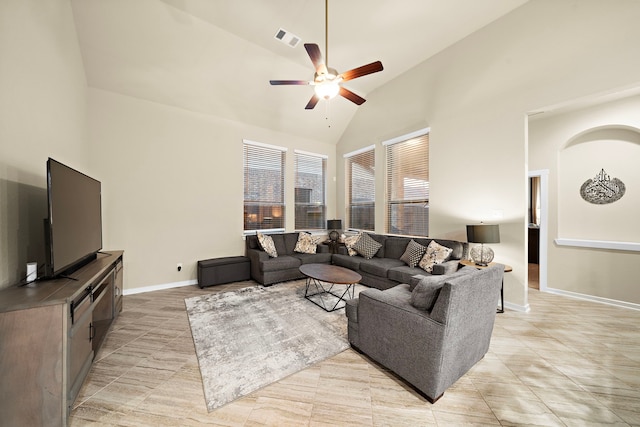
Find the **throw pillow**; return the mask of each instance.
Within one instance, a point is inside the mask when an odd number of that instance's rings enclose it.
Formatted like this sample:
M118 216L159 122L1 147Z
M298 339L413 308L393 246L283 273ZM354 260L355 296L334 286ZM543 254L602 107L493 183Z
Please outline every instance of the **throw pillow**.
M274 258L278 256L273 239L268 235L263 234L257 231L258 240L262 248L269 256Z
M423 256L427 248L423 246L411 239L406 248L405 252L400 258L400 260L406 263L410 267L415 267L419 263Z
M441 289L448 278L444 276L434 276L428 278L429 280L421 280L416 286L412 292L410 302L413 307L423 310L431 311L437 299Z
M427 247L426 251L419 263L419 267L425 270L426 272L431 273L434 265L439 264L447 260L453 250L450 248L443 246L439 244L434 240L432 240Z
M317 246L318 240L313 237L310 233L300 232L298 238L294 251L295 252L309 254L315 254L317 250Z
M356 243L354 244L353 249L362 256L366 259L371 259L378 251L382 246L379 242L376 241L367 234L363 233Z
M357 242L361 236L361 233L358 234L350 236L345 236L344 241L345 246L347 249L349 256L353 256L357 255L357 253L353 248L353 247Z

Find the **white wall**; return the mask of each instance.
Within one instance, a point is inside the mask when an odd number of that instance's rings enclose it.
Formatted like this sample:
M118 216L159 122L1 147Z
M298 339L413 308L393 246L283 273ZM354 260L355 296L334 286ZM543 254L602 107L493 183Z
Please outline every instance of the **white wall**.
M640 56L635 54L640 36L640 2L629 0L602 1L596 0L536 0L528 3L425 62L368 96L369 101L361 107L338 144L337 155L374 143L424 127L431 127L430 145L430 227L432 236L465 239L465 224L483 221L500 223L501 243L493 246L497 261L512 265L514 271L505 275L505 299L512 308L527 310L527 287L526 228L527 190L526 113L540 107L635 83L640 75ZM379 173L376 224L378 231L382 231L384 179ZM337 186L338 213L344 217L344 187ZM344 182L344 165L339 163L338 182Z
M47 216L46 173L46 159L52 157L89 174L85 119L86 95L86 81L69 0L1 0L0 5L0 288L11 286L26 275L26 262L33 261L44 262L44 234L42 220Z
M532 117L529 126L529 168L549 170L548 260L548 287L554 290L636 304L640 304L640 290L637 285L640 274L640 252L618 250L559 246L554 243L556 238L640 243L640 227L636 226L640 203L640 170L640 133L640 95L555 114L545 114ZM604 205L593 205L582 200L578 190L584 181L593 177L601 168L626 183L626 193L619 201ZM576 138L587 131L589 138ZM595 128L605 129L597 132L588 132Z
M95 89L89 89L89 125L92 166L103 185L103 205L105 244L106 249L123 249L125 253L125 290L195 280L197 273L197 261L214 257L244 255L243 226L243 138L288 148L285 179L286 215L286 230L294 230L294 149L328 155L327 216L333 218L335 210L335 145L327 143L302 139L241 123L213 117ZM177 262L184 264L183 272L177 272Z

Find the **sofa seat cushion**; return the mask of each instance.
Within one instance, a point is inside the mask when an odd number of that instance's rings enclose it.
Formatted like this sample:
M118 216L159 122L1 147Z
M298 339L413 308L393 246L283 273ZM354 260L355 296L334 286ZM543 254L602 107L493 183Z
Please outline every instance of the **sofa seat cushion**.
M404 263L398 259L386 258L375 258L368 260L363 260L360 264L360 270L369 274L384 278L388 278L388 273L390 269L403 265Z
M410 303L411 294L408 290L409 285L405 284L400 284L383 291L373 288L363 290L359 295L359 299L361 300L368 297L372 299L380 301L387 305L406 311L413 312L418 312Z
M301 265L301 260L294 256L287 255L283 255L276 258L271 258L265 261L260 261L260 267L263 272L276 271L297 268Z
M410 267L406 265L403 265L389 269L387 277L390 279L400 283L406 283L410 284L413 276L418 275L427 276L431 275L418 267Z
M354 271L359 271L361 261L364 261L364 258L357 256L352 256L340 254L334 254L332 257L333 264L339 266L350 269Z
M301 264L320 263L327 263L327 264L331 263L332 255L329 251L326 253L320 253L308 254L296 253L292 256L300 260Z

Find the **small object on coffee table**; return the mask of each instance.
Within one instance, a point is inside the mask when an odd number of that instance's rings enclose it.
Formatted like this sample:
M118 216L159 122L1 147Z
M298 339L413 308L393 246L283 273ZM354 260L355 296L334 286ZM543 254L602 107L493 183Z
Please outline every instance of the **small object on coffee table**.
M300 272L306 276L305 298L317 305L326 311L331 312L343 308L346 304L346 299L353 299L355 286L362 278L360 274L346 268L332 265L311 263L300 266ZM345 290L336 291L333 287L343 287L340 285L346 285Z

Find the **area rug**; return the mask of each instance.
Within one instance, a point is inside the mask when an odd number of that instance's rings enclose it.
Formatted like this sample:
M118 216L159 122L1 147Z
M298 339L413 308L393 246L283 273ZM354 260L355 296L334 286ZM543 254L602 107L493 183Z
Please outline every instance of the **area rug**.
M347 339L347 320L343 309L330 313L326 312L304 298L304 280L265 287L250 287L239 290L185 299L190 324L202 378L207 409L211 411L276 381L280 380L311 365L341 352L349 347Z

